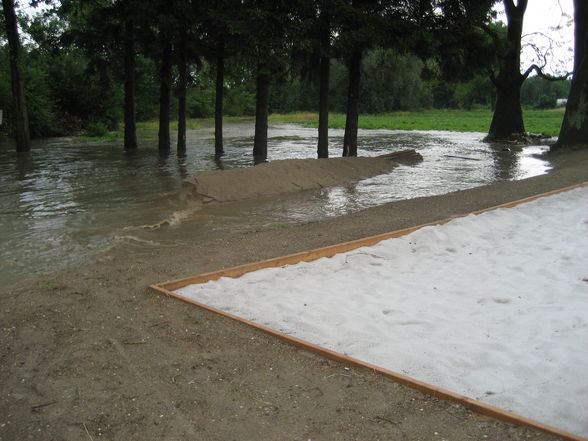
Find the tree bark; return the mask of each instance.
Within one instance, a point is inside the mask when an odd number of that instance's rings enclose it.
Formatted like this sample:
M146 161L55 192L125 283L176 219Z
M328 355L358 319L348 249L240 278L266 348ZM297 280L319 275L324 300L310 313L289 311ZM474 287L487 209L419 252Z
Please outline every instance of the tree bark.
M161 59L160 80L160 100L159 123L159 130L158 134L159 146L160 151L170 151L170 112L171 90L172 58L172 49L170 41L166 39L162 42L163 44Z
M557 142L553 149L557 149L563 147L577 147L588 148L588 31L588 6L584 0L574 0L575 14L575 35L574 72L572 83L560 134Z
M329 91L330 69L330 57L329 59L330 48L331 30L330 15L327 2L320 2L320 13L319 17L320 29L320 35L319 33L321 54L320 63L319 86L319 118L318 135L317 154L318 158L328 158L329 154L328 149L328 132L329 110Z
M256 108L255 131L253 153L255 162L264 162L267 158L267 142L268 138L267 134L268 128L269 87L269 76L264 73L258 73L256 84Z
M358 121L360 82L361 59L362 55L361 51L355 51L352 55L349 64L349 81L347 107L345 130L344 135L343 156L357 156L357 143Z
M178 68L179 72L178 83L178 123L177 146L177 153L186 153L186 105L187 83L188 72L187 61L187 37L185 31L185 27L181 32L179 52L179 63Z
M23 84L19 66L20 45L14 3L14 0L2 0L6 28L6 32L9 45L10 57L11 80L12 94L14 106L16 127L16 152L26 152L30 150L30 140L29 123Z
M223 109L224 87L224 43L222 40L218 42L216 56L216 81L215 104L215 156L219 157L224 154L223 139Z
M580 69L580 65L584 59L588 54L588 4L582 0L574 0L574 22L575 26L574 31L574 39L575 43L574 52L574 72L576 72Z
M520 0L515 7L514 0L504 0L505 11L507 18L507 52L502 62L499 74L493 81L496 87L496 104L488 136L489 140L505 139L514 134L525 132L521 103L520 98L521 88L525 78L520 71L520 58L523 21L527 5L527 0Z
M125 77L124 84L124 150L132 150L137 148L136 127L136 111L135 96L136 92L135 75L135 52L134 25L131 19L127 18L125 22L124 53L124 73Z
M319 116L318 137L317 154L318 158L329 158L328 145L328 132L329 110L329 85L330 63L330 58L327 56L322 56L320 62L320 81L319 104Z

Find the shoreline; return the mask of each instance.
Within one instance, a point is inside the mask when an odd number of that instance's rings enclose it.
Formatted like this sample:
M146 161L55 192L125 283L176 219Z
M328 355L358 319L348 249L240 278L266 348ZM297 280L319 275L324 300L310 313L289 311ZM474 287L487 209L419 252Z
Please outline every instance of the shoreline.
M147 285L236 265L297 252L429 222L588 180L588 151L553 156L554 170L544 175L520 181L510 181L439 196L394 202L338 218L231 236L170 249L101 256L74 268L24 280L1 289L3 334L0 345L1 368L0 440L25 439L87 439L89 435L109 440L202 439L404 439L466 439L513 440L529 437L547 441L557 437L474 414L458 405L445 402L387 380L371 372L344 366L294 348L245 326L152 293Z

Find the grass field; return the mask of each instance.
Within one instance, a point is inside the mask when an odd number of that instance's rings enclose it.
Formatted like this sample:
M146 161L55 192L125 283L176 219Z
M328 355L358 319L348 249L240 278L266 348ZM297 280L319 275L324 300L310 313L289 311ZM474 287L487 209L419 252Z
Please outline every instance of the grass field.
M471 111L459 110L430 110L407 112L396 112L373 115L359 115L359 128L366 129L415 130L434 130L488 132L492 115L491 110L475 110ZM527 131L533 133L541 133L553 136L558 135L564 115L564 108L539 110L532 109L524 110L524 118ZM273 123L292 123L303 124L310 127L318 127L318 114L314 112L298 112L286 114L271 114L269 120ZM137 136L141 139L157 139L158 121L137 122ZM200 119L188 119L186 129L191 130L214 126L214 121L211 117ZM329 127L334 128L345 128L345 115L340 113L332 113L329 119ZM100 138L107 140L123 139L123 125L120 129ZM253 121L254 117L225 117L224 121L228 123L238 121ZM169 129L173 132L177 131L177 121L172 121Z
M359 115L359 127L363 129L419 130L438 130L488 132L493 112L489 110L478 110L472 111L443 109L445 110L427 110L416 112L397 112L374 115ZM559 109L537 110L525 110L524 115L526 130L532 133L543 133L554 137L559 133L564 113L564 108ZM313 127L318 127L318 113L295 113L293 114L277 114L270 117L271 122L282 122L301 123ZM345 128L345 114L330 114L329 123L330 128Z

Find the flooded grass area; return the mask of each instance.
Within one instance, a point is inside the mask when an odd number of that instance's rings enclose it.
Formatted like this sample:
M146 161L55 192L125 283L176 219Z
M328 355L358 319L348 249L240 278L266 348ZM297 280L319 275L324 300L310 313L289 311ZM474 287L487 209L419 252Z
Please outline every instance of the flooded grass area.
M144 140L136 152L124 153L120 142L93 142L64 138L35 142L31 154L23 156L15 154L11 143L0 144L0 216L3 227L0 231L2 268L0 279L3 283L11 283L26 275L45 272L69 266L112 247L133 248L171 247L177 244L223 236L231 233L311 221L348 214L365 208L397 200L441 194L504 180L520 179L548 172L551 164L537 155L547 150L545 146L518 147L505 150L503 146L481 143L484 133L430 132L376 130L359 130L359 156L372 156L409 148L415 149L425 158L421 163L409 166L400 165L390 173L346 185L234 204L201 207L184 198L181 191L181 180L204 170L252 166L253 125L246 120L225 125L225 156L219 160L214 159L214 135L211 127L188 131L188 150L185 156L158 154L156 141ZM311 158L316 156L316 130L293 124L275 124L270 127L268 151L270 161L293 158ZM330 156L341 156L343 130L333 129L330 134Z

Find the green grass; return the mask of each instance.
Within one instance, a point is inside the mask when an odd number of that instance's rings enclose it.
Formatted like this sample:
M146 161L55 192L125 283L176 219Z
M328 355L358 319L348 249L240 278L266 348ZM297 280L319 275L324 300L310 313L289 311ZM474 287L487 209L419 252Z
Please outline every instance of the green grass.
M489 110L447 110L429 110L409 112L395 112L373 115L359 115L359 128L366 129L417 130L442 130L466 132L488 132L493 112ZM559 133L564 113L564 108L542 110L530 109L524 110L524 118L527 131L533 133L543 133L554 137ZM314 112L296 112L287 114L273 114L269 116L269 121L273 123L292 123L303 124L310 127L318 127L318 114ZM137 123L137 135L139 139L156 139L158 131L158 120ZM111 132L101 137L80 136L81 140L115 141L123 139L123 128L122 123L119 130ZM214 126L213 117L187 120L187 129L192 130ZM340 113L334 113L329 116L329 128L345 128L345 115ZM246 121L253 121L254 117L223 117L226 123ZM169 128L172 132L177 131L177 121L172 121Z
M493 112L489 110L447 110L430 110L411 112L396 112L374 115L359 115L359 127L363 129L419 130L438 130L488 132ZM532 133L543 133L553 136L558 135L563 118L563 109L556 109L540 110L530 109L524 111L526 130ZM302 123L311 127L318 127L318 115L314 113L294 113L283 115L272 115L271 122ZM345 115L340 113L330 114L329 121L329 128L345 128Z

